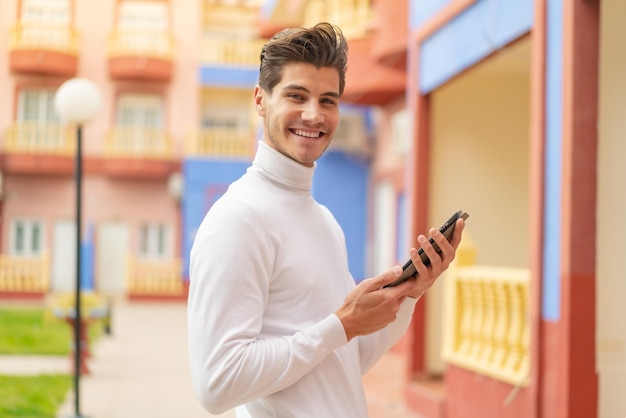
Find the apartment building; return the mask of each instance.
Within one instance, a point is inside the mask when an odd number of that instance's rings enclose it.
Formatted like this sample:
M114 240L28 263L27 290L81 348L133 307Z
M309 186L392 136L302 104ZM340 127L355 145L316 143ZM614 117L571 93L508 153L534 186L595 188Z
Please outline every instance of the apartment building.
M194 123L197 105L194 75L197 65L193 58L200 26L187 24L198 14L194 9L175 14L169 2L96 2L61 0L44 1L27 0L2 2L0 30L9 36L2 36L0 81L3 93L0 124L2 128L2 290L9 292L64 292L74 288L76 275L74 163L76 128L61 123L54 109L54 93L64 81L76 77L91 79L98 87L102 97L102 108L96 118L83 127L83 238L84 269L81 277L85 286L116 295L147 291L142 287L151 281L155 289L181 290L180 209L178 191L171 188L180 172L183 136ZM177 44L173 39L186 39Z
M13 0L0 4L0 30L10 36L0 37L0 85L3 93L0 105L0 146L2 182L0 244L0 293L10 297L38 296L74 290L76 279L76 184L75 179L76 127L63 124L54 110L54 95L63 82L78 76L95 82L103 99L99 115L82 127L82 194L81 281L84 288L120 298L186 298L188 254L198 225L209 207L251 162L259 135L259 121L253 107L252 92L257 80L260 49L269 36L259 29L261 1L210 0L180 3L158 0L113 0L97 2L82 0ZM365 129L367 109L358 106L348 109L336 141L338 145L319 165L323 168L314 185L316 197L336 211L350 244L352 272L357 280L365 277L366 249L366 190L369 173L368 134Z

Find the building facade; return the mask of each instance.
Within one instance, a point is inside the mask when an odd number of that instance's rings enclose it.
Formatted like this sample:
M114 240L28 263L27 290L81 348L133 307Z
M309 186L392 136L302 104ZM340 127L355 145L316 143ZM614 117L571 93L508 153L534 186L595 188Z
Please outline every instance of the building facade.
M14 0L0 4L0 31L8 35L0 38L0 85L3 93L0 108L0 172L2 176L0 247L0 294L10 297L39 297L76 288L76 197L75 182L76 128L62 123L54 110L54 96L61 83L78 76L95 82L103 98L100 113L83 127L82 175L81 278L83 287L115 297L185 299L188 282L187 269L189 252L196 230L209 207L250 164L256 148L260 126L251 95L257 81L260 49L267 37L259 27L260 1L207 0L182 4L160 0L115 0L93 3L79 0ZM366 254L367 187L369 175L367 108L353 106L347 109L336 143L340 145L319 162L321 173L313 187L315 196L335 212L345 230L351 253L351 270L356 280L364 279Z
M84 223L85 285L101 292L130 297L185 297L187 257L195 232L205 211L250 163L260 130L252 105L260 45L279 28L329 21L342 27L351 45L340 129L328 154L319 161L313 194L333 211L347 234L352 275L359 281L405 259L415 237L461 208L471 214L455 264L417 306L411 329L395 349L406 356L405 402L424 417L620 417L626 415L626 330L618 319L626 316L622 298L626 290L619 263L626 201L621 184L626 86L621 76L626 70L626 31L621 24L626 8L621 0L349 0L205 1L180 4L170 1L13 0L0 5L0 45L0 121L1 163L0 291L4 294L43 294L70 290L74 281L74 131L61 124L53 111L54 91L73 76L92 79L102 91L102 112L85 126Z
M626 83L619 76L626 62L622 46L626 33L620 22L626 14L624 3L616 0L418 0L392 2L277 1L266 15L275 23L294 24L294 16L306 21L329 20L341 25L349 10L371 7L366 30L352 40L345 100L372 104L378 117L370 194L373 257L372 274L393 262L403 262L411 238L442 222L456 209L470 212L466 233L455 264L418 305L411 330L397 349L407 354L405 401L423 417L610 417L626 415L626 401L621 394L626 386L626 329L618 322L626 313L621 299L626 290L619 265L620 237L626 226L619 214L626 201L617 179L624 174L618 159L624 154L619 111L624 108ZM393 82L403 85L399 93Z

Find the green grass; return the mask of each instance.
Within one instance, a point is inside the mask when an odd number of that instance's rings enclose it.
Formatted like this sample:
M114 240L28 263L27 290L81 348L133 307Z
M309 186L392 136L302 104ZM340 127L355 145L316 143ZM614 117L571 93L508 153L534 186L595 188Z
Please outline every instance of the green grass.
M27 355L31 354L48 355L68 355L73 347L73 330L65 321L58 319L42 308L1 308L0 313L0 354L16 354ZM89 326L89 337L91 342L95 341L100 335L102 331L102 325L100 321L96 321Z
M58 409L63 402L72 382L72 377L68 375L13 376L0 376L0 418L55 418Z
M0 355L69 355L73 346L73 330L68 323L51 315L51 313L43 308L14 308L0 308ZM13 376L0 375L0 418L54 418L66 395L72 383L72 375ZM89 338L92 343L102 334L102 321L95 321L89 327Z

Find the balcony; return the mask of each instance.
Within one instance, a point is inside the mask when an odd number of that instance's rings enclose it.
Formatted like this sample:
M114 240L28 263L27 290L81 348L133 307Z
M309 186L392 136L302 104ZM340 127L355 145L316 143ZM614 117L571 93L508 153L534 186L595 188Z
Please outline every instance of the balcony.
M377 61L384 65L399 70L406 71L407 61L407 52L409 35L408 22L407 16L409 12L408 7L408 2L404 1L391 4L380 1L377 1L375 5L376 9L375 11L377 18L377 27L371 53Z
M450 271L450 276L446 276L445 316L443 358L448 363L498 381L518 387L528 386L530 367L530 340L529 293L530 273L528 269L468 265L459 261ZM461 259L473 258L459 254Z
M196 134L188 135L185 151L187 156L206 157L213 157L223 159L252 159L256 150L256 143L253 132L247 130L228 128L206 128Z
M202 64L210 66L248 67L258 68L260 63L260 53L262 48L266 41L261 39L234 39L214 37L204 37L202 53Z
M38 257L32 258L17 257L6 255L0 255L0 294L4 297L23 297L27 296L38 297L43 297L48 290L50 282L50 265L48 253L44 253Z
M174 153L172 140L168 133L163 129L140 126L117 126L112 129L107 136L105 143L104 152L105 157L102 162L103 173L113 177L134 178L166 179L172 173L177 170L180 164L177 157Z
M201 57L202 63L200 77L201 85L208 86L252 89L258 80L258 70L260 62L260 52L264 42L256 38L246 39L231 39L209 36L203 39Z
M66 25L52 25L40 23L18 23L10 29L9 58L11 72L29 74L52 75L66 77L72 77L77 73L78 33L73 27Z
M23 174L36 174L69 175L73 174L74 164L73 158L76 148L75 129L55 123L20 122L16 122L7 129L3 150L4 170L10 173Z
M370 37L349 40L348 72L346 74L346 86L342 100L349 103L367 105L382 105L405 94L406 84L406 71L387 66L380 63L372 54L374 38Z
M109 73L112 78L124 80L142 80L162 82L168 82L172 79L174 42L170 32L139 29L119 29L112 33L109 39L108 57Z
M139 299L175 299L180 298L185 299L187 295L187 287L183 280L182 260L178 259L161 261L155 260L143 260L128 256L127 265L127 275L126 280L127 290L127 294L130 298Z

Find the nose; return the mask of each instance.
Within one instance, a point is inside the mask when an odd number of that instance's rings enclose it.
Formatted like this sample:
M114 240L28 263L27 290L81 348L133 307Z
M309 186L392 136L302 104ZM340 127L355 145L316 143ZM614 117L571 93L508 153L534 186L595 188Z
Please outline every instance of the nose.
M301 113L302 120L308 122L312 124L319 124L324 122L324 117L323 112L319 104L313 101L308 101L310 102L306 103Z

